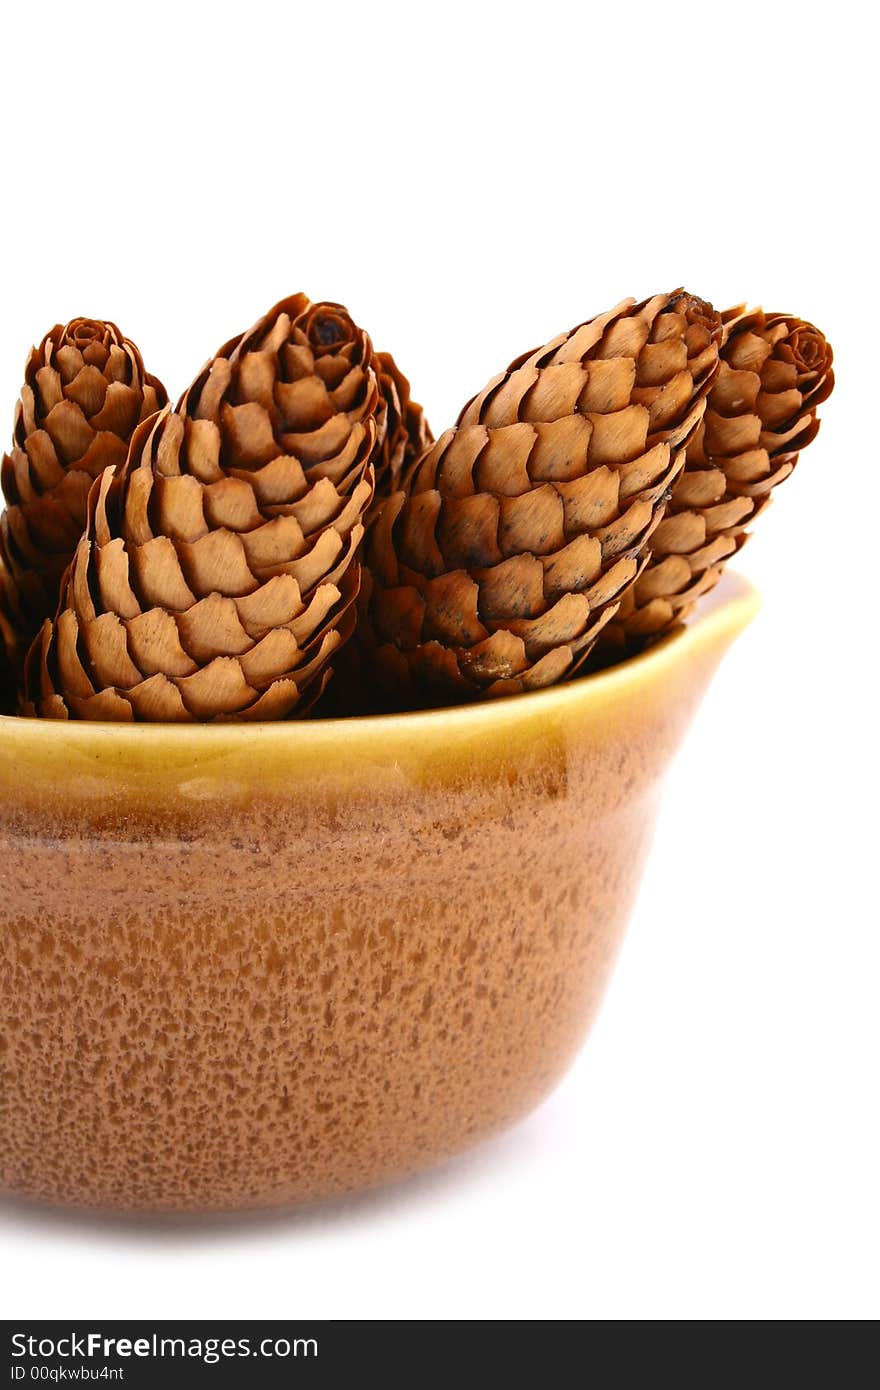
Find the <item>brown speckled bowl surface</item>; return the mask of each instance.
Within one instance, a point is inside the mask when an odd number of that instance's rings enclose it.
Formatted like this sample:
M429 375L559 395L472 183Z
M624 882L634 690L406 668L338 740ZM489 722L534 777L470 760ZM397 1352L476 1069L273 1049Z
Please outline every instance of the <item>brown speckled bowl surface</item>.
M364 719L225 726L115 726L0 718L0 1189L58 1203L165 1210L220 1209L283 1204L366 1188L432 1164L517 1118L542 1098L568 1064L596 1012L638 884L662 774L721 655L757 607L754 592L731 576L697 621L651 652L608 672L534 694L467 708Z

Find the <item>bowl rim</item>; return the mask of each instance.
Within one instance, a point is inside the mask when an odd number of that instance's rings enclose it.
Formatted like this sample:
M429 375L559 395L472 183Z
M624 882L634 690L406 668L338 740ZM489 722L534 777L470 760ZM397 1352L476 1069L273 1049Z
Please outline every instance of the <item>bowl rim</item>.
M741 575L726 571L711 593L701 599L695 616L646 650L611 667L546 688L491 700L413 711L315 719L211 723L132 723L49 719L0 714L0 739L6 744L49 745L56 751L61 743L75 749L99 739L104 746L108 740L123 748L167 745L170 751L181 751L181 745L196 745L194 751L209 752L220 747L242 749L256 739L276 741L289 750L294 741L304 748L327 745L343 731L349 755L353 741L392 737L395 731L405 731L408 740L422 731L426 738L442 734L443 739L478 734L481 728L505 726L619 699L634 684L648 683L704 648L722 647L750 623L761 605L757 589Z

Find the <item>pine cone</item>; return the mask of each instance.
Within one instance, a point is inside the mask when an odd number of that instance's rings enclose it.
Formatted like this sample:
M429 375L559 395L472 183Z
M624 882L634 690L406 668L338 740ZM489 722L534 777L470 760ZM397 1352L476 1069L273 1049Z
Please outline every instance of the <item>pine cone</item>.
M383 418L380 423L381 446L377 451L375 463L377 500L398 489L404 471L435 441L421 406L411 398L409 381L400 371L390 353L377 353L373 364L377 375L382 402L380 412Z
M273 719L308 710L330 676L330 658L351 633L359 578L357 552L372 491L379 397L369 339L338 305L315 304L300 295L283 301L246 333L230 343L205 367L178 405L137 429L123 470L108 469L90 493L88 526L71 567L57 620L45 624L26 662L26 712L47 716L115 720Z
M7 647L11 663L16 666L44 618L54 615L58 603L60 582L84 529L88 493L92 483L106 465L122 465L134 428L168 401L164 386L146 372L138 348L112 323L82 318L54 327L27 359L24 386L15 412L13 451L2 460L2 488L8 507L0 517L0 554L5 563L0 574L0 608L5 618Z
M16 643L15 634L10 628L7 620L0 608L0 714L15 714L17 699L17 686L16 675L8 653L15 648ZM0 556L0 587L8 580L2 556Z
M820 424L815 411L833 390L832 350L820 330L790 315L764 313L760 309L745 313L741 305L724 313L724 333L719 370L708 398L706 412L687 449L685 467L674 488L667 512L651 539L652 559L622 604L602 643L630 651L684 619L698 597L715 586L728 559L746 543L747 529L770 502L770 491L793 472L800 451L815 438Z
M636 305L629 301L518 359L465 407L456 423L423 455L380 511L369 532L359 635L366 665L385 689L411 699L414 692L463 699L526 690L553 683L578 668L644 561L646 542L659 521L717 366L721 318L703 301L678 291Z

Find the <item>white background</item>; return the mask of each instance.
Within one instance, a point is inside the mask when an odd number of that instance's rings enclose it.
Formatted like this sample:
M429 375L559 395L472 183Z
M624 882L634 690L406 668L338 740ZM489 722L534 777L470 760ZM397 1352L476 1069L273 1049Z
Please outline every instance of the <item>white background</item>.
M877 1315L878 1205L876 528L875 89L872 46L848 4L486 5L248 5L5 5L1 16L0 395L11 418L26 348L53 323L80 314L114 318L176 395L211 351L289 291L342 300L410 375L438 433L466 397L514 355L623 298L684 285L721 305L745 299L814 319L835 344L838 384L822 430L739 562L763 592L764 610L723 666L670 778L652 860L605 1009L574 1069L542 1109L505 1136L439 1171L386 1193L309 1213L191 1224L111 1222L0 1203L0 1305L6 1316L296 1316L538 1319L861 1318Z

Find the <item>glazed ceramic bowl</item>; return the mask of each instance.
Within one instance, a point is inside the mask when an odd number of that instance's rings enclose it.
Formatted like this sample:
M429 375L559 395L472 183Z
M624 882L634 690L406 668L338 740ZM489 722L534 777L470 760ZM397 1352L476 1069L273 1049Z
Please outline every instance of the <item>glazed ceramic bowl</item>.
M0 1189L58 1203L161 1210L229 1209L293 1203L370 1187L435 1163L518 1118L543 1097L567 1066L595 1015L636 892L664 772L721 655L757 607L754 592L730 577L698 619L653 650L616 668L542 692L452 710L358 719L227 726L103 725L0 719Z

